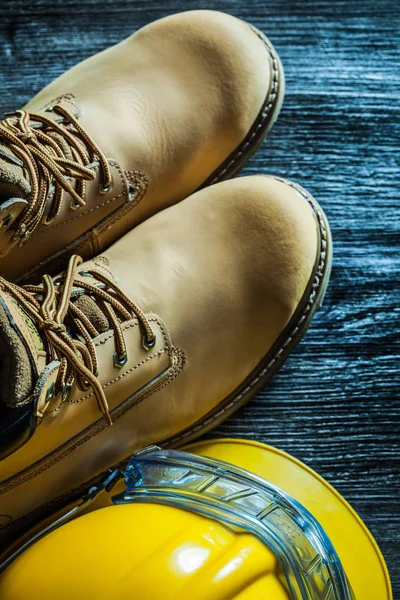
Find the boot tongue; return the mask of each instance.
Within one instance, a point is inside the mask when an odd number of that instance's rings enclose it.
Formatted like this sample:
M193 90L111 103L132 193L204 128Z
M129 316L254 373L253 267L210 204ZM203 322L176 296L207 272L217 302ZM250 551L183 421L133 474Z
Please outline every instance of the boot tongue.
M111 328L111 324L101 308L95 298L88 293L84 293L84 294L77 296L74 302L75 306L83 312L98 332L100 334L110 330ZM108 277L112 276L109 270L107 269L104 256L99 256L84 263L84 270L81 271L76 278L76 284L79 288L79 281L87 282L85 273L93 269L103 272ZM97 286L100 282L95 279L90 282Z
M27 199L31 191L31 187L29 182L25 175L23 163L20 159L13 154L11 150L0 143L0 211L1 209L1 204L8 199L16 197L18 198Z
M110 329L110 325L108 320L104 314L100 309L93 298L87 295L81 295L77 300L74 305L81 310L100 334Z
M21 305L5 291L0 291L0 404L15 408L25 405L36 384L38 375L42 373L48 361L44 344L39 331L34 322ZM76 298L74 303L85 315L100 334L109 330L111 326L107 318L94 299L86 293Z
M23 406L32 392L38 375L42 370L46 362L45 348L39 332L31 318L11 296L5 292L0 292L0 299L0 403L12 408Z
M13 224L27 206L27 199L31 191L31 187L24 173L23 163L16 157L12 154L10 150L0 144L0 256L5 255L13 245L13 241L15 232L12 226Z

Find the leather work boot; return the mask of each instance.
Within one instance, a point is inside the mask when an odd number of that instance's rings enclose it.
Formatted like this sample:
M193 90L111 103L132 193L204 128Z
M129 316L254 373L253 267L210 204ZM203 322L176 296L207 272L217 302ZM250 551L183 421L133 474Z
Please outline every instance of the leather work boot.
M244 22L226 14L212 11L191 11L164 18L143 28L122 43L84 61L51 83L25 106L0 122L0 275L14 281L37 281L41 274L58 272L65 267L69 256L76 253L87 259L97 255L134 226L161 210L180 201L200 188L233 176L257 148L278 115L284 94L284 75L278 55L265 36Z
M71 258L67 270L54 278L44 275L40 285L20 287L0 278L0 404L1 408L0 517L0 546L79 495L83 485L95 480L110 467L120 463L136 449L155 443L177 446L199 436L220 423L256 393L281 366L305 332L324 295L330 272L331 244L328 223L316 201L297 185L270 177L255 176L224 182L200 191L175 206L161 212L138 226L98 257L84 263L76 256Z

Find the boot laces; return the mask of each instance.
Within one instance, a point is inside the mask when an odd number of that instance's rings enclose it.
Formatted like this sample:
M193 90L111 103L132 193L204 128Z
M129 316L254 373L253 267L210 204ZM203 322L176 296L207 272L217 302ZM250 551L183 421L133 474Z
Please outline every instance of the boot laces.
M65 272L53 278L45 274L40 285L26 285L21 287L0 277L0 288L12 296L43 333L51 360L60 360L60 365L55 386L54 397L62 393L64 401L74 383L84 392L91 387L99 408L108 424L112 423L107 400L102 386L98 379L98 362L93 338L99 335L97 329L81 309L71 301L78 294L86 293L96 300L98 306L106 316L113 332L116 348L114 362L118 367L126 363L128 355L121 323L131 319L133 315L138 319L143 333L143 345L147 350L154 346L156 339L149 322L142 310L119 288L111 278L98 269L94 268L78 273L93 277L102 284L102 288L77 278L77 269L83 259L75 254L70 260ZM67 317L71 329L75 329L78 337L71 337L64 322Z
M70 207L75 210L85 205L86 182L95 179L96 175L93 167L100 164L102 183L101 192L106 194L112 184L112 176L109 163L104 154L88 133L82 127L76 118L65 108L59 105L46 109L61 116L58 123L43 115L19 110L0 122L0 137L22 162L29 175L31 190L27 206L18 219L13 240L17 240L21 246L27 241L40 223L49 224L60 214L64 190L72 196ZM77 182L75 188L70 181L71 177Z

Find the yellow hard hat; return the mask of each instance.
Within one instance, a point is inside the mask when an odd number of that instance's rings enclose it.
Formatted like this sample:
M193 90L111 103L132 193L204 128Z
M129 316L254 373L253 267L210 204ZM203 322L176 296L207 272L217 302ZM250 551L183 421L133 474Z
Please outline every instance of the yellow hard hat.
M373 538L357 515L332 487L304 465L283 452L261 444L239 440L216 440L192 444L185 452L147 448L135 454L124 471L125 482L120 481L111 492L99 494L85 514L56 529L34 544L8 566L0 577L0 596L2 600L81 600L171 600L283 600L298 599L351 600L387 600L391 599L390 584L384 561Z

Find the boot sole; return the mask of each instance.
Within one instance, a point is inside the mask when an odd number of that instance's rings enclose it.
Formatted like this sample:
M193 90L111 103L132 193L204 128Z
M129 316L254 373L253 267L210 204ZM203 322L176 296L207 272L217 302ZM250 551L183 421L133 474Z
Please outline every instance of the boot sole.
M274 344L250 375L227 397L214 409L197 422L178 434L163 441L163 445L171 447L177 447L192 441L218 426L236 411L248 402L270 380L286 361L291 353L301 341L308 329L315 313L322 305L330 276L332 261L332 239L329 225L325 214L315 199L304 189L299 185L279 177L272 177L292 187L308 202L312 209L318 226L319 236L319 251L310 281L296 310L286 327Z

